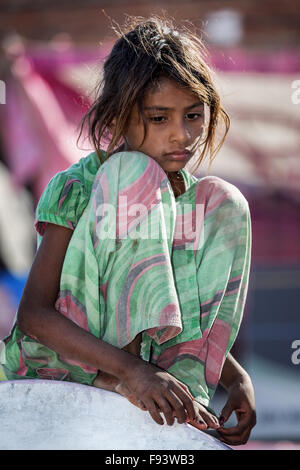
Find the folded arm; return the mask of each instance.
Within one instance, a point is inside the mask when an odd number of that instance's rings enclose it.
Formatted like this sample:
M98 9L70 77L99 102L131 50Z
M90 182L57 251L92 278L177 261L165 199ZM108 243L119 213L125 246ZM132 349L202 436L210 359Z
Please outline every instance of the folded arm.
M174 421L173 413L181 417L180 421L183 422L187 419L195 419L196 413L192 398L186 386L178 381L166 372L121 349L115 347L103 341L80 327L57 311L54 307L59 291L61 273L65 256L73 231L64 227L52 224L47 224L46 230L31 269L18 310L17 321L18 327L25 335L29 336L64 357L75 360L117 377L145 406L158 424L163 424L163 420L159 414L159 408L164 414L169 425Z

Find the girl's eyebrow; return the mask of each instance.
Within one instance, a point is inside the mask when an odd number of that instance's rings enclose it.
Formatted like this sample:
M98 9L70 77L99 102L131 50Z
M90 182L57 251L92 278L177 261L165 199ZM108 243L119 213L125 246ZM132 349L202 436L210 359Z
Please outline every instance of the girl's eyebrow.
M151 106L147 107L144 107L145 112L146 111L149 110L164 111L173 110L175 109L171 107L157 106ZM200 101L196 103L195 103L188 107L184 109L186 110L190 110L199 106L202 106L203 104L204 103Z

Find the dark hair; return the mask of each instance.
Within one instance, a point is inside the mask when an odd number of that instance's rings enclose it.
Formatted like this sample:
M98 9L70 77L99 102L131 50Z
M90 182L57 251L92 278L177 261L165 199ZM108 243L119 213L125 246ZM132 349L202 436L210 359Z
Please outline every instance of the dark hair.
M229 129L230 121L229 117L221 105L220 98L212 79L212 72L205 60L207 53L201 39L187 28L182 26L180 30L175 28L171 20L155 16L145 20L139 17L128 17L124 29L118 33L120 37L114 45L104 64L103 77L98 87L99 94L81 122L80 138L84 125L88 126L89 136L101 161L101 155L100 148L102 140L110 137L107 153L108 157L123 141L123 137L133 106L137 105L144 122L144 139L147 132L146 123L142 108L145 93L157 84L161 78L166 77L174 80L179 84L191 90L209 108L209 121L204 139L199 138L197 145L201 151L197 164L197 169L205 156L208 152L211 162L223 143ZM216 136L216 131L221 120L226 127L223 136L218 145L215 144ZM114 125L111 136L109 130L114 120Z

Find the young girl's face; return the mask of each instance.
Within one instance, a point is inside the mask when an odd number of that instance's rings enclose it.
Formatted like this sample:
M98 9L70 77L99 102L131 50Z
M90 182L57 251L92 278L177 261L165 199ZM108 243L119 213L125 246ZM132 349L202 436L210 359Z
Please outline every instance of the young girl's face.
M184 167L192 157L191 149L195 143L202 134L204 122L204 105L192 91L184 88L174 81L166 78L159 81L159 86L153 90L147 93L143 105L143 109L147 124L147 134L144 141L144 127L142 118L138 110L137 105L135 105L132 111L126 133L124 136L126 150L134 150L142 152L156 160L165 171L177 171Z

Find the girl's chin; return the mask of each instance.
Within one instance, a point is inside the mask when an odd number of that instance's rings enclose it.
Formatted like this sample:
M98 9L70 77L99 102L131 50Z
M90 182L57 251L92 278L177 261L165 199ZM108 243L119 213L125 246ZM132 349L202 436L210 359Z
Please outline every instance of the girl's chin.
M186 162L175 162L171 164L165 164L161 165L164 170L164 171L171 172L175 172L181 170L186 164Z

